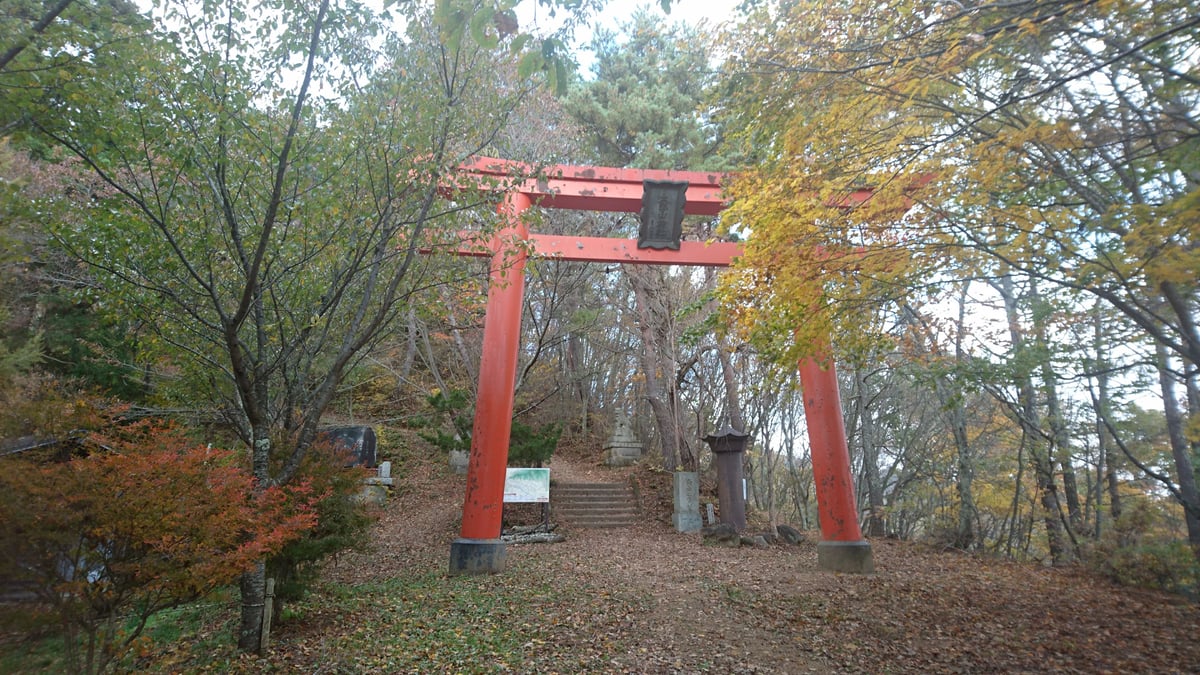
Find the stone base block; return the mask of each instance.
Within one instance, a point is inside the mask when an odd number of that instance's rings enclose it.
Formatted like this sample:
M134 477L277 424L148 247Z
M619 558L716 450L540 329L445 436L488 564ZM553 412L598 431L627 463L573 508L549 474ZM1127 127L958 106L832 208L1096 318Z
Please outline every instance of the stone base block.
M612 467L622 467L631 466L635 464L639 461L640 457L636 457L623 455L610 454L605 461L605 465Z
M386 486L375 484L368 484L363 486L359 499L366 504L377 507L381 507L386 504L388 495L388 490Z
M872 549L869 542L864 540L853 542L822 541L817 544L818 558L818 565L820 569L831 571L855 574L870 574L874 572Z
M499 573L505 570L506 552L505 543L498 539L474 539L458 538L451 544L449 572L453 575Z
M672 517L673 523L677 532L682 533L700 531L702 528L701 516L697 513L674 513Z

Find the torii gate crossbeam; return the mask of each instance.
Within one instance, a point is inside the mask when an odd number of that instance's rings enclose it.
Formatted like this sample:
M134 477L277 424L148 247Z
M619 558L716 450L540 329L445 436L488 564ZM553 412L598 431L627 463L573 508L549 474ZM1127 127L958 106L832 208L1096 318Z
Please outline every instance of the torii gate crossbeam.
M568 260L646 264L728 266L742 252L738 243L680 242L680 250L638 249L636 240L530 234L521 214L531 206L613 212L639 212L645 180L687 182L685 214L716 215L724 208L720 173L630 169L560 165L535 173L527 164L481 157L460 166L459 185L502 191L505 195L499 210L505 222L486 247L464 245L460 254L492 257L477 400L460 537L451 544L450 573L500 573L505 568L506 550L500 536L504 484L511 427L524 286L524 268L527 254ZM860 573L873 571L872 551L860 531L835 368L830 360L804 359L799 368L812 456L822 540L818 545L819 565L828 570ZM856 202L870 195L854 193L847 200Z

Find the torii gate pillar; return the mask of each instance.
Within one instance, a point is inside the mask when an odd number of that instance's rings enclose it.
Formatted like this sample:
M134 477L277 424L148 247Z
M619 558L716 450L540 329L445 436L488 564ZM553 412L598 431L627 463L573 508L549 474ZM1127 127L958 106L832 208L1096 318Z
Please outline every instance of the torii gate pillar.
M558 166L526 179L513 178L532 175L530 167L503 160L480 158L462 168L464 176L489 179L479 184L509 183L500 211L505 223L485 251L467 246L460 254L492 256L478 394L460 537L451 544L450 574L498 573L505 569L506 549L500 537L504 487L520 332L526 254L569 260L617 263L728 266L740 253L740 246L730 243L681 242L680 250L637 249L635 240L529 234L521 213L535 202L542 207L600 211L639 212L644 180L687 182L685 214L717 215L725 204L720 189L721 175L711 173ZM798 365L810 442L822 540L818 545L818 563L822 569L854 573L873 573L872 549L860 530L835 369L827 343L821 359L805 359Z
M499 210L506 223L495 236L491 262L477 401L468 466L466 491L460 535L451 545L450 571L457 574L496 572L504 570L506 555L505 544L500 538L504 487L513 409L513 399L520 338L526 251L523 245L529 234L520 214L530 205L530 195L516 192L507 195Z

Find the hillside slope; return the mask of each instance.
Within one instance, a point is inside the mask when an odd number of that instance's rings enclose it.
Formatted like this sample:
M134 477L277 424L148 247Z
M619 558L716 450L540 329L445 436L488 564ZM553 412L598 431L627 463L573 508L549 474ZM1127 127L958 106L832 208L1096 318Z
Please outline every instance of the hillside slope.
M448 545L455 535L465 482L437 464L414 460L404 464L401 485L378 522L371 551L344 556L328 572L328 585L282 626L268 657L240 660L239 669L257 672L281 669L314 672L616 672L638 673L963 672L1195 672L1200 666L1200 607L1167 594L1122 588L1077 569L1053 569L992 560L886 540L873 542L877 574L851 577L817 570L815 544L732 549L703 545L699 536L674 534L661 512L661 494L669 475L630 468L612 474L602 467L556 460L552 475L579 480L625 479L632 471L641 485L644 514L637 526L621 531L571 530L562 544L509 545L509 571L489 578L447 578Z

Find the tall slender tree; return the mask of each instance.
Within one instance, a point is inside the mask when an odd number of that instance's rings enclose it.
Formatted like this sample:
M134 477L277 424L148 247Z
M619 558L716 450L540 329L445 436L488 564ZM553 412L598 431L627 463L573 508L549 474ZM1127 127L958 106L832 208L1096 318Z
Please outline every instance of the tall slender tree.
M790 361L809 348L818 332L836 331L839 346L852 349L872 330L867 309L954 280L955 261L975 260L971 269L1001 268L1049 288L1090 295L1113 309L1181 363L1183 390L1192 391L1200 337L1196 330L1198 265L1197 230L1200 85L1191 73L1200 22L1187 2L1011 2L923 5L899 1L885 5L843 0L762 3L729 38L724 118L765 161L735 186L731 216L753 229L740 273L729 278L724 293L734 323ZM1048 496L1063 457L1045 457L1038 478ZM791 327L813 309L821 313L793 341ZM1184 510L1197 507L1177 489ZM1037 411L1048 424L1057 415Z
M417 252L435 228L454 228L452 213L437 194L445 170L490 143L527 87L497 88L493 63L498 53L469 40L451 40L430 14L412 7L407 37L379 36L380 18L354 2L226 2L161 4L161 32L146 33L87 62L33 120L40 132L79 157L111 190L82 221L67 222L55 233L72 253L87 262L110 301L155 329L161 361L192 387L191 399L215 406L246 443L254 475L261 487L285 483L297 473L340 383L385 335L425 272ZM258 649L265 574L261 565L241 578L243 606L239 643L243 649ZM160 395L189 396L182 388L162 388Z

